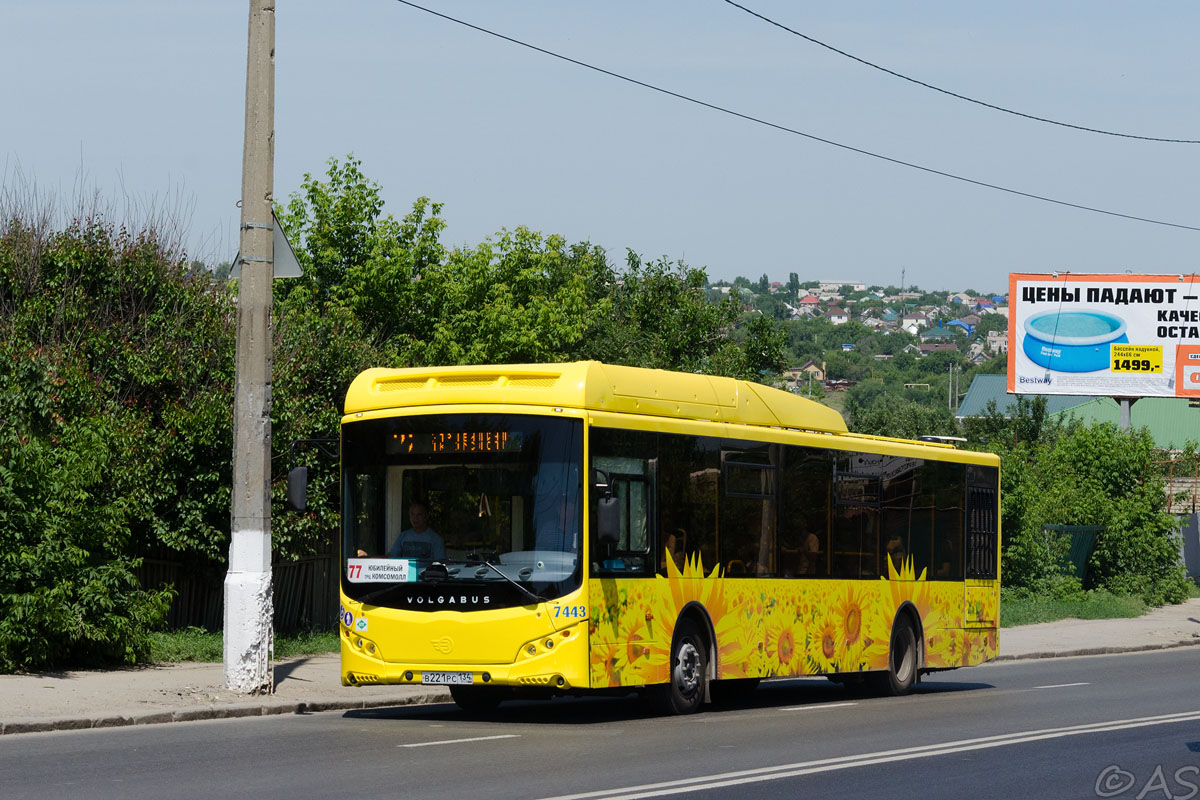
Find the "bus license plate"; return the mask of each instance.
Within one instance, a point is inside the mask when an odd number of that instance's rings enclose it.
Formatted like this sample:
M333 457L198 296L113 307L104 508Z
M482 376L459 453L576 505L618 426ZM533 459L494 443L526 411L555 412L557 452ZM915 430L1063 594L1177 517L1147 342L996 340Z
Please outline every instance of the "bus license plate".
M473 673L469 672L428 672L422 672L422 684L443 685L468 685L473 684Z

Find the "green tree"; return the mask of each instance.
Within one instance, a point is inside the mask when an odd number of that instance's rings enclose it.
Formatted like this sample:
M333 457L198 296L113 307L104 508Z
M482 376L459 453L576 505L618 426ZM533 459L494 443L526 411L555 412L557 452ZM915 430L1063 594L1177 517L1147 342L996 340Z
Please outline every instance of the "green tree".
M59 232L31 222L17 209L0 226L0 398L0 582L0 668L6 670L135 661L148 653L148 632L164 620L171 594L168 588L141 588L136 575L142 553L174 551L194 560L216 557L227 547L230 472L233 329L230 295L205 269L189 269L185 256L151 229L135 234L97 219L78 220Z
M790 312L785 302L780 295L767 293L758 295L754 298L752 303L753 307L767 316L780 321L786 320L790 317Z
M627 254L625 271L611 285L611 305L607 316L597 320L579 348L578 356L625 365L708 373L713 362L739 361L736 355L725 351L736 347L728 337L741 312L741 299L736 289L715 304L708 301L703 291L707 279L704 270L662 259L646 263L631 249Z
M441 364L547 362L569 360L584 347L585 336L606 318L613 303L607 294L611 274L603 251L585 243L569 247L561 236L546 236L520 227L480 246L451 252L445 264L426 271L420 285L425 324L431 329L424 343L414 336L412 346L401 354L414 364Z
M1063 425L1045 413L1045 398L1020 398L1007 420L992 407L982 420L967 421L967 435L973 442L986 441L985 448L1002 456L1002 485L1003 571L1007 586L1038 592L1053 592L1079 585L1065 571L1066 540L1046 532L1045 525L1083 525L1104 527L1088 564L1088 586L1141 595L1148 603L1178 602L1186 596L1187 582L1178 559L1178 523L1165 512L1166 490L1152 440L1146 430L1122 432L1110 424L1085 426L1076 421Z
M993 331L1006 331L1008 327L1008 322L1007 317L1002 314L990 313L981 315L979 322L974 331L976 335L986 339L987 333Z
M848 423L854 432L876 435L912 439L925 435L954 436L958 435L957 425L951 413L944 407L932 407L896 396L886 397L881 394L865 407L859 404L849 405L847 409Z

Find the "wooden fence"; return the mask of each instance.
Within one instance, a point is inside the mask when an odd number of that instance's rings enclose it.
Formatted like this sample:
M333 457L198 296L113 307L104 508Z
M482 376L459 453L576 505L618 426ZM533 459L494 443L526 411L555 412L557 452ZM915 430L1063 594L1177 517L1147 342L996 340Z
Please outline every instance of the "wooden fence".
M272 565L272 575L275 630L283 632L335 630L338 607L338 557L332 553ZM167 628L174 630L193 626L219 631L223 626L223 592L226 566L222 564L195 565L162 558L145 558L138 575L142 585L148 588L170 585L175 588L177 595L168 613Z

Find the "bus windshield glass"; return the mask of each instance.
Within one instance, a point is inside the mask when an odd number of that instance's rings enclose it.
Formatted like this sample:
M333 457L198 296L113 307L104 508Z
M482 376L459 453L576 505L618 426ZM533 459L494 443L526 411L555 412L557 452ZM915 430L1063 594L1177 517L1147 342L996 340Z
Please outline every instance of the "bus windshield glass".
M582 421L548 416L491 414L447 414L355 421L343 425L343 586L347 597L385 607L443 609L449 596L460 609L522 605L563 595L579 586L581 578Z

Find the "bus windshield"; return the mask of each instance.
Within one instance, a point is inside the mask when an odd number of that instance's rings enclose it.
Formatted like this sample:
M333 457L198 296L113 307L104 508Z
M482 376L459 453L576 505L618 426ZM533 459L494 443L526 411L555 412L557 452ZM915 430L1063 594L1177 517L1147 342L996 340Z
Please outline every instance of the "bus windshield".
M578 587L581 579L582 421L548 416L497 414L446 414L357 421L343 425L343 586L347 597L380 606L434 610L447 608L447 596L459 610L521 605L562 595Z

